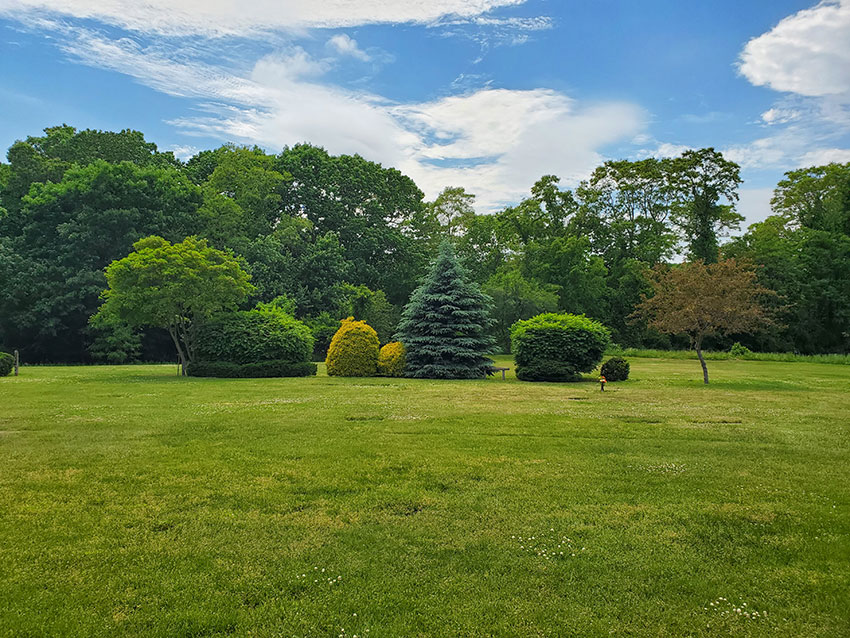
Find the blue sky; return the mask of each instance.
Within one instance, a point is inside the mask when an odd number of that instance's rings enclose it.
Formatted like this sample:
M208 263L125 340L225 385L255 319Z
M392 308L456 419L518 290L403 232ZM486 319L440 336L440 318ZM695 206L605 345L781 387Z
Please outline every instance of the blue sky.
M0 146L64 121L79 128L138 129L161 147L184 157L225 142L256 143L272 151L306 140L336 153L356 153L409 173L431 199L445 186L461 185L477 195L482 212L518 201L540 175L554 173L572 187L606 159L675 155L688 147L714 146L743 166L740 209L750 222L766 217L772 188L785 170L832 161L850 162L850 0L815 3L788 0L687 2L668 0L600 0L592 2L557 0L159 0L0 0Z

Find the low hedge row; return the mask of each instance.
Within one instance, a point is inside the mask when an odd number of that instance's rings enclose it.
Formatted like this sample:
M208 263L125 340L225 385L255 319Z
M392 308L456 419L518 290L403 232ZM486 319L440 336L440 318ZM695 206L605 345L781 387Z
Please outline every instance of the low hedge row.
M317 370L316 364L309 362L292 362L281 360L271 360L254 363L239 364L223 361L200 361L190 364L187 369L187 375L199 377L240 378L302 377L315 375Z

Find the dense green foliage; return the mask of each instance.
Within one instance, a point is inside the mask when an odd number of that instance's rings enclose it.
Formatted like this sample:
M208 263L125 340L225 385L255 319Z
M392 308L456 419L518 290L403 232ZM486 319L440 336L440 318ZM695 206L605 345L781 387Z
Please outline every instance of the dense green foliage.
M0 377L7 376L11 373L14 367L14 359L13 355L4 352L0 352Z
M444 240L450 241L472 280L493 298L493 324L487 329L501 350L507 350L511 323L541 312L583 313L608 325L615 341L626 347L681 348L689 345L686 335L663 335L632 316L641 296L650 292L647 270L683 255L709 263L732 256L756 264L761 284L780 293L774 303L781 320L750 335L709 336L706 346L725 351L737 340L754 351L781 350L805 353L850 353L850 163L792 170L778 185L772 203L775 215L728 242L742 220L735 207L741 182L738 167L712 148L687 151L675 158L607 161L573 189L562 188L556 175L543 175L531 188L528 198L497 212L476 213L474 195L455 185L428 201L409 177L358 156L334 156L308 143L287 147L275 156L257 147L224 146L200 152L185 163L159 150L138 131L79 131L64 124L13 144L0 168L0 348L19 349L25 362L163 360L171 358L168 334L161 327L132 327L118 320L88 322L106 285L104 268L130 253L134 242L153 234L176 244L191 235L208 240L216 248L233 252L255 287L241 305L241 310L285 295L294 302L294 315L314 328L316 360L322 360L339 320L351 315L374 326L383 344L391 339L404 306Z
M417 288L403 312L397 337L404 344L406 355L406 375L418 378L472 379L485 377L489 372L493 362L486 356L493 350L493 340L489 335L491 301L469 277L458 262L449 243L444 241L439 254L421 285Z
M508 270L493 274L482 287L482 291L492 299L492 316L495 322L494 330L497 348L503 352L510 352L510 330L515 322L543 313L556 311L558 307L558 294L533 280L526 279L519 270Z
M377 372L380 343L376 331L363 321L355 321L352 316L344 320L332 339L327 353L326 364L327 373L331 376L356 377L376 376Z
M600 362L610 339L610 331L600 323L581 315L546 313L514 324L511 331L512 349L516 362L516 377L525 381L572 381L577 379L579 374L593 370Z
M521 384L515 378L437 382L402 379L179 379L172 366L25 367L23 377L0 377L3 427L0 436L0 536L4 543L0 585L0 632L8 635L173 638L177 636L346 636L456 638L460 636L693 638L844 637L850 620L847 604L850 462L846 420L850 367L804 363L717 361L713 385L703 387L690 360L633 359L631 380L599 393L598 384ZM768 615L754 620L726 611L743 605ZM514 367L511 360L497 357L496 365Z
M265 360L244 364L240 364L224 361L196 361L187 366L187 376L202 377L235 378L257 378L302 377L315 375L317 370L316 363L303 361L295 362L284 360Z
M295 363L310 361L313 352L314 338L309 327L282 311L273 309L257 309L249 311L222 313L204 322L197 328L195 338L195 356L198 361L218 361L239 364L247 364L273 360Z
M217 312L234 309L253 289L246 274L233 256L209 246L207 241L192 237L173 245L161 237L151 236L136 242L131 253L125 258L113 262L105 269L108 288L103 294L105 301L97 315L104 321L120 320L131 326L152 326L168 329L184 371L187 364L196 360L196 328Z
M615 355L603 363L600 369L600 374L608 381L614 382L628 380L630 369L630 365L626 359Z
M399 342L391 342L383 346L379 352L378 363L378 373L381 376L394 377L404 377L406 369L406 355L404 345Z

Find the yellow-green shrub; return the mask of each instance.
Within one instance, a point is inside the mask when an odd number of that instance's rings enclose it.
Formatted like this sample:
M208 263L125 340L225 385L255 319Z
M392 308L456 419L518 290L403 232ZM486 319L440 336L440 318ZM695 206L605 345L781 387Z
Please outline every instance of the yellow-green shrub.
M379 340L376 331L363 321L355 321L351 316L341 322L342 324L331 341L326 360L327 372L329 376L373 376L377 374L377 368L379 349Z
M404 377L406 361L404 345L400 342L389 342L380 349L378 360L378 373L383 376L394 377Z

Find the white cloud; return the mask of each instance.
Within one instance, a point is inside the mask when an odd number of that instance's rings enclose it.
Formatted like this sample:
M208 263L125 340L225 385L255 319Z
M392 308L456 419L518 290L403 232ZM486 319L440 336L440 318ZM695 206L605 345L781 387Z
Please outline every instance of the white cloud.
M330 38L327 44L330 49L341 55L350 56L365 62L370 60L371 56L366 52L359 48L357 41L345 34L337 34Z
M472 93L394 109L411 129L418 133L420 140L402 166L432 197L445 186L461 184L477 195L479 207L487 210L518 201L539 177L548 173L557 174L568 184L576 184L605 159L599 150L610 144L631 138L645 127L645 114L636 106L626 103L610 103L582 106L561 93L543 89L520 91L500 89L485 89Z
M739 200L737 206L737 210L745 217L745 221L741 226L745 228L752 224L763 221L769 216L773 214L770 205L770 201L773 195L773 188L743 188L739 190Z
M148 0L135 2L126 0L4 0L0 6L0 14L15 18L56 16L95 20L135 32L174 36L198 35L213 36L242 36L274 31L302 30L312 28L341 28L366 24L409 23L430 24L444 17L473 18L498 8L522 4L525 0L256 0L249 3L241 3L230 0Z
M761 120L766 124L770 125L779 124L783 124L797 120L801 117L802 114L800 110L775 107L773 107L762 113Z
M831 96L839 95L850 98L850 0L829 0L785 18L770 31L749 41L741 54L739 68L741 73L752 83L759 86L766 86L778 91L795 93L806 96Z
M826 163L834 158L846 158L850 151L839 147L848 143L847 135L850 131L850 0L824 0L813 7L788 16L769 31L749 41L740 55L739 70L754 85L767 87L785 94L774 106L761 114L761 122L771 130L771 134L746 144L733 146L725 151L728 157L751 169L783 169Z
M484 88L465 94L419 103L398 104L367 92L346 90L320 81L328 62L315 60L298 47L259 59L251 69L238 72L188 60L177 61L164 50L143 47L130 39L108 40L91 32L77 31L77 39L63 44L64 51L83 63L128 74L140 82L168 94L199 99L204 113L171 121L183 132L243 143L255 143L274 149L304 141L323 146L331 153L354 153L396 167L412 177L431 199L445 186L461 184L478 196L478 206L482 211L518 201L542 174L553 173L563 177L565 185L578 182L604 159L601 150L610 144L632 139L645 129L646 115L633 104L613 102L583 106L560 92L546 89L520 90Z
M638 159L657 158L672 158L680 156L682 153L693 148L692 146L655 141L655 147L642 150L635 154ZM649 136L643 135L638 135L631 143L641 145L649 143L653 141Z
M818 166L833 163L846 163L850 162L850 149L828 148L823 148L807 152L801 158L800 166Z

